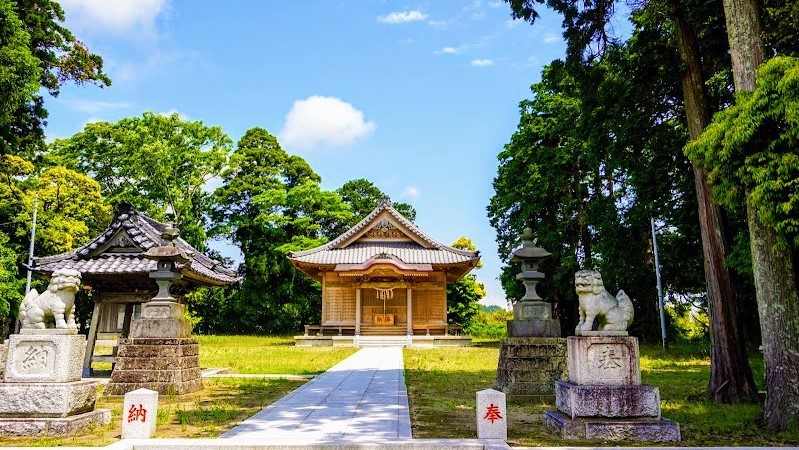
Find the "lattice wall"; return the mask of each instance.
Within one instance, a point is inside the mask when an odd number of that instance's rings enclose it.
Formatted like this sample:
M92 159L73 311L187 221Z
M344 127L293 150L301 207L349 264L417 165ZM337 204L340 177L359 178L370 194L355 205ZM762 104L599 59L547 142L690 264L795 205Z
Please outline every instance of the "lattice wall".
M323 324L336 323L347 323L354 324L355 320L355 289L340 287L325 287L324 297L325 303Z

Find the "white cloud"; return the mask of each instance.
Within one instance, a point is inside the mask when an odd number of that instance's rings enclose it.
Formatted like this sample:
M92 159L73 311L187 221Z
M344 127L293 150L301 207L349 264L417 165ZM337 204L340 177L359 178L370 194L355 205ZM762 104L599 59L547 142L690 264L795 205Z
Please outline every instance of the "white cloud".
M505 23L506 27L509 28L515 28L522 24L523 22L522 20L510 19L508 19Z
M490 66L494 64L494 61L490 59L475 59L470 62L471 65L475 67L485 67Z
M383 16L378 16L377 21L382 23L397 24L425 20L428 16L428 15L419 10L410 10L408 11L395 11Z
M73 109L77 111L95 114L104 111L116 109L125 109L133 107L130 103L124 102L110 102L86 100L66 100L65 102Z
M448 25L448 21L444 20L431 20L427 22L429 26L440 29L446 28Z
M479 20L485 17L485 13L481 11L479 12L472 13L471 18L473 20Z
M501 6L503 2L501 1L496 1L492 2L488 2L487 5L491 8L497 8Z
M543 41L546 43L553 43L560 42L561 38L557 35L553 33L548 33L544 35Z
M463 46L455 47L448 46L434 52L436 54L457 54L463 51L464 47Z
M356 140L370 135L376 127L374 122L364 120L364 114L350 104L338 98L319 96L311 96L306 99L296 101L287 115L282 129L279 134L280 140L285 146L301 149L307 149L315 147L321 143L326 143L332 146L341 146L351 144Z
M411 185L412 186L407 186L403 191L400 197L403 198L408 198L412 200L416 200L420 197L421 193L421 191L418 187Z
M168 0L60 0L59 2L64 9L67 20L82 29L113 34L121 34L135 36L154 36L156 32L156 23L159 17L168 10Z
M397 42L400 44L412 44L416 42L415 39L409 37L401 40Z

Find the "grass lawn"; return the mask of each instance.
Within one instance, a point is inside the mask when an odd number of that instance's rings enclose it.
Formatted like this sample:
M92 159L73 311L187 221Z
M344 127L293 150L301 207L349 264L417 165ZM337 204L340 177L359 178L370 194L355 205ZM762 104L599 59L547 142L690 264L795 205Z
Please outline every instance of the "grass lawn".
M741 445L758 446L781 445L799 445L799 429L777 434L763 432L755 423L761 409L760 405L717 405L703 400L700 395L706 387L709 377L709 358L705 349L693 346L675 346L667 353L657 346L641 345L642 383L659 386L662 400L662 416L680 422L683 441L677 445L695 446L718 445ZM464 348L405 349L405 366L414 438L476 437L475 410L475 391L492 387L495 379L498 359L498 342L479 342L476 346ZM571 441L564 441L548 433L543 425L542 411L555 408L552 404L512 405L508 406L509 426L509 441L516 445L542 446L573 445ZM761 355L753 355L750 361L757 380L763 380L763 364ZM579 445L604 444L601 442L586 442Z
M205 390L182 397L172 396L160 396L156 437L213 437L221 434L297 387L304 382L277 379L239 378L213 378L204 380ZM353 353L355 349L325 347L324 348L294 347L292 337L216 336L199 336L200 346L200 364L202 368L215 367L227 367L236 373L285 374L319 374ZM93 430L86 434L65 438L0 438L0 446L78 446L107 445L119 439L121 432L122 397L104 397L99 386L97 408L111 409L112 419L109 426Z

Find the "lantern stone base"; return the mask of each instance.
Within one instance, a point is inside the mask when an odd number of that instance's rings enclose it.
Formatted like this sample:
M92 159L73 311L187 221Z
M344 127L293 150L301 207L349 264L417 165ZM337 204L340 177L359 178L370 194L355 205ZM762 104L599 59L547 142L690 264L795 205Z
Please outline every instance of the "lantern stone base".
M111 420L111 412L106 409L99 409L77 415L61 418L0 418L0 436L42 436L58 437L71 436L86 432L97 427L108 425Z
M572 419L558 411L545 411L545 423L548 428L560 435L563 439L616 441L623 440L658 442L675 442L681 440L679 424L667 419L634 419L580 418Z
M501 342L500 352L495 389L505 393L512 402L542 401L551 402L554 398L554 387L556 381L566 378L567 374L566 339L558 338L522 338L510 337Z
M198 343L196 339L184 338L161 339L157 338L131 338L129 339L120 339L116 365L112 373L110 382L105 389L105 395L123 395L128 392L142 388L151 389L167 395L182 395L203 390L203 385L199 363Z

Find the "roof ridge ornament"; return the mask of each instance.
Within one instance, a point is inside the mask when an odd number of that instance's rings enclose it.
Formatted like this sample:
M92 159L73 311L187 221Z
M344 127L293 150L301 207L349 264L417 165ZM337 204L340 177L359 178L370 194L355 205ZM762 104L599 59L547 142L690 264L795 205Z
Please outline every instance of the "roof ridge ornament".
M389 196L388 195L384 195L381 200L379 206L392 207L393 207L393 204Z

